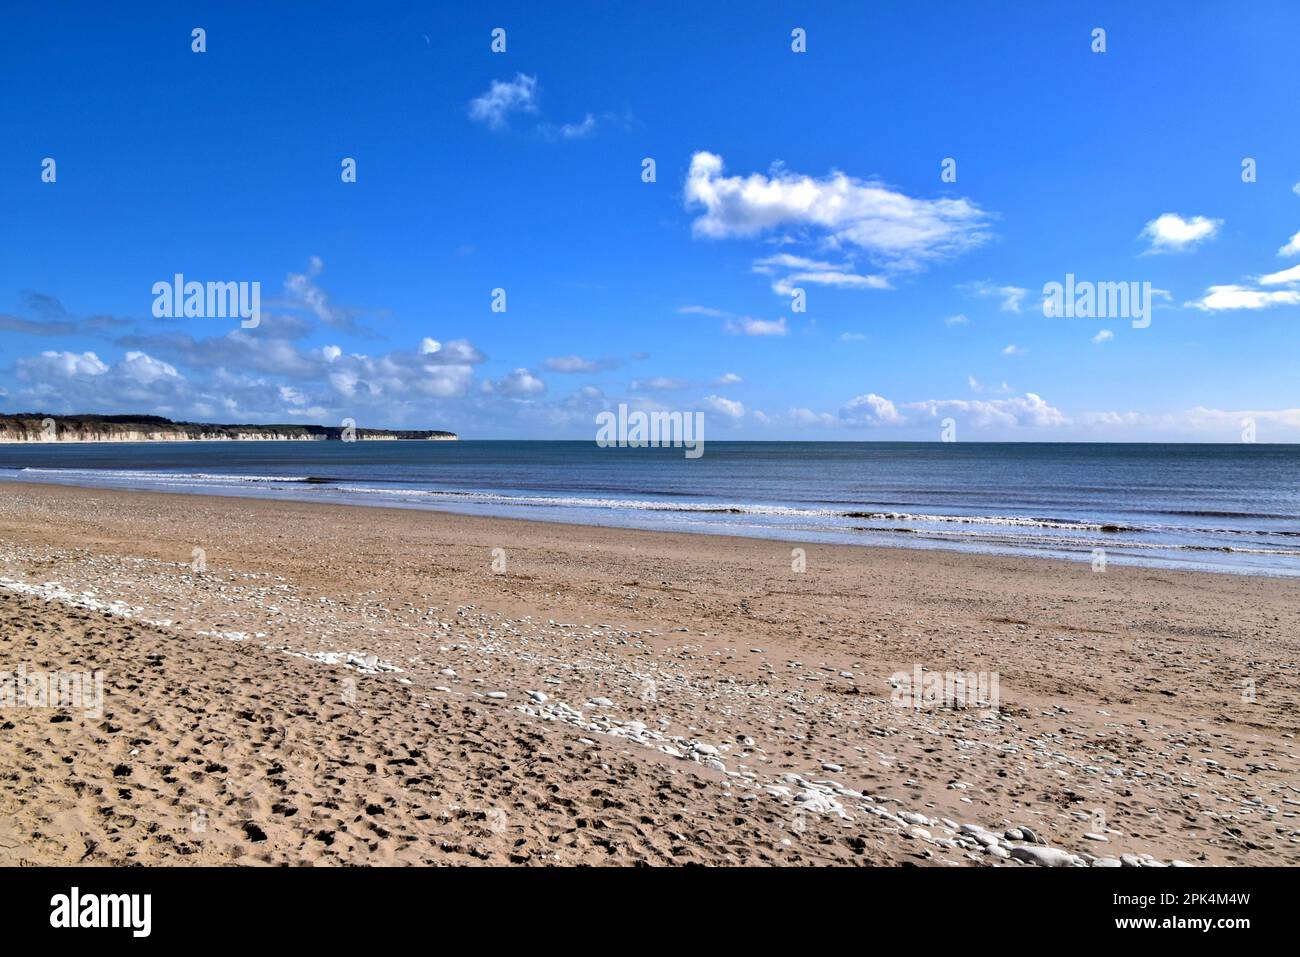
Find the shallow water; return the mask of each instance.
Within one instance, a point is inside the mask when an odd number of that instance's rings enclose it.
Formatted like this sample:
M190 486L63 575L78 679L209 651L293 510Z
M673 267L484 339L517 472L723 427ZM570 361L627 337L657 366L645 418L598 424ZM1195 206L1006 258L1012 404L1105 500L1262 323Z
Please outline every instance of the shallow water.
M1092 561L1102 548L1107 562L1300 576L1300 445L709 442L701 459L686 459L682 449L600 448L591 442L363 442L261 442L0 445L0 480L393 506L586 524L746 535L815 542L948 548L989 553L1046 555Z

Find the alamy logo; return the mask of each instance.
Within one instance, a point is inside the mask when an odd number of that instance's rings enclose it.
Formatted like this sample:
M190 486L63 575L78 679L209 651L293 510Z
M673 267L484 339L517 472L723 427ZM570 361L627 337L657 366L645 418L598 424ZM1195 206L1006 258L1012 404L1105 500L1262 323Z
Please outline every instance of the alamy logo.
M152 309L153 316L157 318L241 318L241 328L257 328L260 323L260 282L209 282L185 281L183 274L177 273L172 282L162 281L154 283L151 290L155 298Z
M624 402L618 406L617 414L608 410L597 414L596 421L598 425L596 440L597 447L662 447L685 448L685 458L698 459L704 452L704 434L703 412L630 412Z
M1074 274L1070 273L1065 276L1065 283L1049 282L1043 286L1043 315L1049 318L1132 318L1132 328L1147 328L1151 321L1152 297L1151 283L1131 281L1109 282L1076 281Z
M136 938L147 938L151 932L151 894L81 894L78 887L73 886L69 894L56 894L50 900L51 908L50 927L65 929L90 928L130 928Z
M14 672L0 671L0 709L15 708L67 709L85 712L85 716L95 719L102 717L104 696L104 671L88 672L61 672L28 671L25 664L20 663Z
M892 675L890 681L892 688L891 701L895 706L912 708L987 709L997 710L1000 702L999 677L998 672L925 672L919 663L914 665L912 672L900 671Z

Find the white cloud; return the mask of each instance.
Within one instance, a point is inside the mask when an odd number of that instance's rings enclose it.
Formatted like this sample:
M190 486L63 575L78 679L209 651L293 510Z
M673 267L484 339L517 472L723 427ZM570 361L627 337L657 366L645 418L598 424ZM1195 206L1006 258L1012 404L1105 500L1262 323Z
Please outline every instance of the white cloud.
M732 372L727 372L714 381L714 384L720 386L731 385L741 383L743 380L741 376Z
M715 395L709 395L703 399L701 404L707 409L720 413L732 419L739 419L744 415L745 409L743 403Z
M484 358L482 354L469 340L461 338L447 342L438 354L438 358L449 364L463 363L468 364L476 364L482 362Z
M1257 282L1261 285L1267 286L1278 285L1289 285L1300 282L1300 264L1287 269L1258 277Z
M1292 290L1266 291L1233 284L1211 286L1200 300L1187 303L1191 307L1206 311L1253 310L1275 306L1300 304L1300 291Z
M202 339L171 324L158 331L117 336L113 343L125 350L115 362L91 352L49 352L15 358L12 369L23 406L58 412L148 413L199 421L336 421L347 415L373 426L453 427L490 408L499 396L535 396L546 387L527 370L517 370L485 393L475 389L476 368L486 357L467 339L419 339L409 347L374 356L344 352L344 346L333 343L308 347L298 343L324 320L338 315L315 283L324 264L313 256L304 272L285 281L295 306L303 308L303 317L264 310L262 323L257 330L231 329ZM439 403L457 400L454 410Z
M786 320L783 316L777 320L762 320L749 317L740 317L726 322L725 330L733 334L742 334L748 336L784 336L788 332Z
M179 375L176 369L168 363L154 359L145 353L137 351L128 351L119 366L123 373L140 384L147 385L167 378L178 379Z
M1278 255L1288 257L1300 255L1300 231L1297 231L1278 251Z
M841 341L848 342L862 341L866 338L864 334L855 332L843 332L840 337Z
M965 293L977 298L996 298L1001 300L999 309L1005 311L1017 313L1021 312L1022 303L1028 292L1025 288L1012 285L998 285L988 280L984 280L965 284L959 287Z
M1300 282L1300 264L1286 269L1252 278L1255 286L1239 284L1225 284L1210 286L1202 299L1185 303L1190 307L1209 312L1239 310L1254 310L1280 306L1300 304L1300 289L1295 288ZM1261 289L1254 286L1274 287L1285 286L1292 287L1285 289Z
M484 380L482 389L485 392L512 397L523 397L540 394L545 391L545 385L543 381L535 376L526 368L519 368L498 380Z
M1025 354L1028 351L1014 344L1009 344L1002 350L1002 354L1008 356L1016 356Z
M967 316L963 314L957 314L944 319L945 325L949 326L964 325L970 321Z
M910 423L937 420L947 416L958 417L976 427L1054 428L1068 424L1069 420L1063 413L1034 393L1003 399L977 400L928 400L906 404L900 407Z
M819 179L774 167L770 175L724 176L721 156L701 150L692 157L685 188L687 207L704 207L693 223L694 234L711 238L750 237L784 227L810 231L837 245L856 247L897 268L918 268L926 262L963 252L988 240L986 213L966 199L917 200L878 182L859 180L837 171Z
M841 411L841 416L857 422L871 424L901 424L903 419L892 401L873 393L856 396Z
M1191 249L1198 244L1214 237L1223 221L1200 216L1185 218L1175 213L1164 213L1147 223L1140 235L1149 239L1151 244L1146 253L1178 252Z
M1096 335L1092 337L1092 342L1098 344L1113 340L1114 336L1113 331L1106 329L1101 329Z
M732 315L726 311L710 307L698 305L688 305L677 308L678 314L688 314L701 315L720 318Z
M1066 424L1069 419L1033 392L1004 399L968 399L927 400L898 404L874 393L856 397L839 410L838 419L842 424L878 426L910 426L927 425L948 416L959 417L969 424L979 427L1053 427Z
M520 73L511 81L493 80L488 90L469 103L469 115L473 120L483 123L491 129L498 130L506 127L509 114L513 112L536 113L538 93L536 77Z
M15 364L19 377L28 380L39 380L45 376L69 377L82 376L99 376L108 372L109 367L92 351L77 353L50 350L42 352L38 357L19 358Z
M448 398L464 395L473 383L474 367L485 359L468 340L458 339L443 344L443 348L434 353L410 352L391 352L381 356L349 355L341 357L329 365L325 380L342 398L371 400L386 412L391 412L394 404L417 400L421 397Z
M110 366L92 352L79 353L46 351L37 356L21 357L15 363L16 376L26 385L21 394L29 401L39 403L44 409L66 413L91 411L110 412L137 412L143 409L164 415L193 391L173 366L139 351L128 351L119 362Z
M265 323L255 332L236 329L226 335L199 340L180 334L122 338L121 344L147 348L150 353L160 352L170 360L180 360L190 367L211 372L232 401L216 408L224 414L249 416L256 409L274 415L281 406L274 402L278 392L267 381L252 377L256 373L291 378L298 393L308 395L314 409L326 408L360 417L359 402L374 401L376 411L388 418L405 413L418 416L421 399L458 397L466 393L474 379L474 367L484 361L484 355L466 339L451 340L430 352L431 340L422 341L415 350L390 352L376 357L346 353L336 344L305 351L299 350L293 342L263 335L276 327ZM150 367L139 363L142 374Z
M346 399L352 399L357 393L357 386L360 380L356 372L348 370L329 373L327 379L330 385L338 395Z
M856 397L833 414L804 408L792 408L778 421L754 414L762 423L805 428L937 430L943 419L951 417L958 421L963 429L995 433L1041 432L1057 438L1072 437L1111 440L1149 440L1164 436L1207 440L1238 441L1245 421L1253 420L1262 440L1283 442L1300 440L1300 408L1248 411L1232 411L1201 407L1165 414L1111 411L1087 412L1070 417L1035 393L1026 394L993 399L932 399L898 404L874 393ZM972 388L979 391L977 380L970 378Z
M898 404L876 394L856 397L840 409L833 420L841 426L882 426L907 427L930 426L947 417L958 418L967 425L978 428L1055 428L1069 423L1067 416L1033 393L1001 399L934 399ZM804 421L823 423L828 420L823 416L817 415Z
M1255 424L1261 441L1295 441L1300 435L1300 408L1265 410L1248 410L1232 411L1198 406L1191 409L1167 414L1151 414L1136 412L1088 412L1078 417L1080 425L1100 434L1176 435L1238 442L1244 424L1248 419Z

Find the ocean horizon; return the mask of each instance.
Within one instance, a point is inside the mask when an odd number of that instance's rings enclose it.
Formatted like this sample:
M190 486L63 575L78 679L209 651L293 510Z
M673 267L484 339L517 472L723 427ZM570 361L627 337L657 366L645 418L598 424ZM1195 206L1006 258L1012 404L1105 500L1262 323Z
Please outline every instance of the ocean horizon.
M600 448L588 440L468 440L453 442L270 442L172 443L40 443L0 446L0 480L405 508L588 525L769 538L797 543L932 548L1146 566L1286 576L1300 576L1300 445L1177 443L839 442L709 441L704 457L689 461L675 448Z

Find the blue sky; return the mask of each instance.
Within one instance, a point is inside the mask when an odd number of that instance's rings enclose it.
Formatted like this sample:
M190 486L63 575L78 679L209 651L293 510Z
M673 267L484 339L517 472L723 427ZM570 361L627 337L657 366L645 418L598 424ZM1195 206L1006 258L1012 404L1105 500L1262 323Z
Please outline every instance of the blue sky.
M1300 441L1297 352L1300 305L1300 59L1294 55L1300 12L1288 3L911 4L749 3L414 5L174 4L157 13L72 4L73 15L14 12L1 36L0 159L0 410L141 413L223 422L305 421L454 429L469 438L591 438L597 412L617 406L705 411L709 438L937 439L946 417L964 440L1237 440L1248 417L1260 441ZM191 280L260 282L263 320L255 330L223 318L154 318L152 286L179 273ZM1146 329L1125 318L1045 318L1042 287L1069 274L1087 282L1150 282L1156 307ZM491 30L506 29L506 53L491 52ZM342 158L356 159L357 182L341 181ZM206 53L191 52L193 27L206 29ZM807 311L792 310L791 287L805 290ZM806 30L806 53L791 50L793 29ZM642 182L643 158L655 159L656 182ZM943 159L956 159L956 182L941 179ZM44 158L55 159L56 182L41 181ZM495 288L506 290L506 312L490 309ZM1242 182L1242 159L1254 159L1256 181ZM1105 28L1105 53L1092 52L1096 27Z

